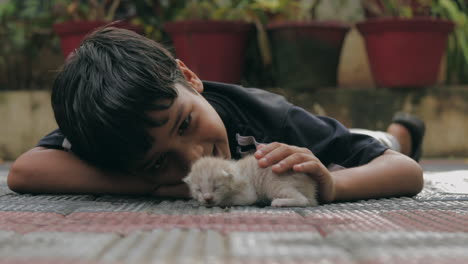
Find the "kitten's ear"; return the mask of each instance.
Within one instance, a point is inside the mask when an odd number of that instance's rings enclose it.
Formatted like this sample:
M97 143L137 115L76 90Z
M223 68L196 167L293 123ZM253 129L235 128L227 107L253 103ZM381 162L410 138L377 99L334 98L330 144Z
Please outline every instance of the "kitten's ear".
M221 172L221 174L225 177L229 179L232 179L233 177L233 175L225 170L223 169Z
M188 184L192 183L191 182L191 178L192 177L188 176L184 178L183 177L183 181Z

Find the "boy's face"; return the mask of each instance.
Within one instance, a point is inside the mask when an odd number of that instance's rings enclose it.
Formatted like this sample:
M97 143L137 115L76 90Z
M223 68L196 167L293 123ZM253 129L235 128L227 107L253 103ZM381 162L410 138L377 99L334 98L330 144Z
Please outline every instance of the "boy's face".
M215 156L222 157L227 159L231 159L226 129L220 117L211 105L199 93L203 91L203 86L200 80L191 72L194 76L188 76L182 67L187 67L180 62L182 71L186 76L187 81L193 87L185 87L181 84L176 84L175 87L178 91L178 95L172 104L168 109L155 111L148 113L151 117L157 120L168 120L163 126L150 128L148 133L154 138L154 145L148 152L143 163L143 169L148 176L155 180L159 184L168 185L182 183L182 179L188 174L191 164L202 156Z

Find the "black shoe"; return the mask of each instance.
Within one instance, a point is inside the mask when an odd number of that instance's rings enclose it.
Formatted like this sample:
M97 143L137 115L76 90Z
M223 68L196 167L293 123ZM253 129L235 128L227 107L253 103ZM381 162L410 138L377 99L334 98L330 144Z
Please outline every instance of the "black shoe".
M407 128L410 133L412 141L411 153L410 157L416 161L420 160L422 153L422 145L425 132L425 125L423 121L417 117L413 115L403 112L399 112L394 115L392 122L395 123L400 124Z

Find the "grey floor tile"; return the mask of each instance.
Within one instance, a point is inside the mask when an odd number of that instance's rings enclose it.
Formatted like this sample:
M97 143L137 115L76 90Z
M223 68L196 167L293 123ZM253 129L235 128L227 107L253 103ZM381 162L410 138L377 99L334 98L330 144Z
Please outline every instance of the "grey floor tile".
M351 253L354 258L360 262L371 263L401 263L438 263L438 260L444 263L451 263L451 260L468 260L468 253L467 249L468 241L468 233L458 232L420 232L422 231L369 232L341 231L331 234L325 238L326 243L338 246Z
M312 262L320 260L326 263L330 263L346 261L348 263L352 258L350 254L343 249L332 244L327 244L318 232L234 232L229 235L230 252L233 259L237 259L272 260L276 260L281 259L282 261L302 259L311 261Z
M56 232L34 232L36 233L18 234L4 238L0 236L0 258L28 259L43 258L75 259L90 260L94 259L98 256L116 240L121 239L118 235L111 233L78 233Z

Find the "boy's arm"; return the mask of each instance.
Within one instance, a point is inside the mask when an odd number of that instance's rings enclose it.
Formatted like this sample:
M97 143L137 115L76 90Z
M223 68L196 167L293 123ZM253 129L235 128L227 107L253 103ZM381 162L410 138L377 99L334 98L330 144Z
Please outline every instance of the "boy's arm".
M21 155L12 165L10 169L7 182L10 189L17 192L24 193L81 193L102 194L106 193L111 194L151 194L155 188L155 184L144 178L131 175L119 175L106 172L89 165L71 153L59 150L36 147Z
M348 201L364 199L404 196L411 196L415 195L421 191L423 187L423 171L419 164L405 155L388 149L384 154L376 158L369 163L358 167L340 170L330 173L335 183L335 196L333 201Z

